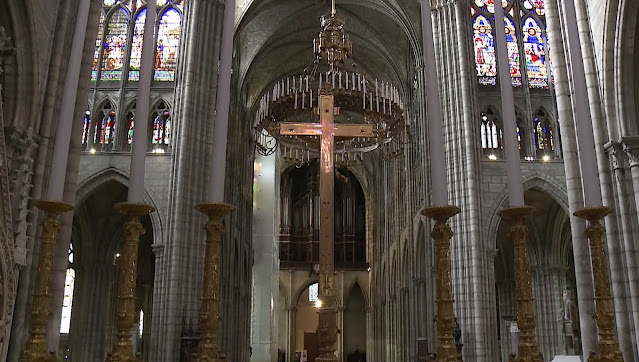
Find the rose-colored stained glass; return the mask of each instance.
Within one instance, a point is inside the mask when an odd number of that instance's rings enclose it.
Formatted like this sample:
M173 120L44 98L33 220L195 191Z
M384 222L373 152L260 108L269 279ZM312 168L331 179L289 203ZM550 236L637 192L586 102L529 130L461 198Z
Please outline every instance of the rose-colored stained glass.
M479 82L483 85L496 85L496 73L497 75L494 41L491 24L485 16L479 15L474 19L473 26L474 46L476 70Z

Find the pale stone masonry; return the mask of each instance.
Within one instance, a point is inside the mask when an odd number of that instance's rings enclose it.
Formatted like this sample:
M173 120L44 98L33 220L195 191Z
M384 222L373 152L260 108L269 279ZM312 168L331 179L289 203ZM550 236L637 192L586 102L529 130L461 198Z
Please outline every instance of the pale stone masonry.
M396 83L409 108L411 140L400 157L388 160L378 151L365 154L363 163L349 168L360 180L366 200L366 235L369 271L339 271L336 280L340 302L338 324L347 329L348 302L355 285L361 288L366 305L364 312L367 360L375 362L414 361L419 349L435 351L435 255L430 223L418 212L431 201L427 128L419 1L348 0L336 2L354 42L355 61L363 73ZM312 59L310 39L318 32L318 19L326 10L327 2L304 0L292 2L238 0L226 172L226 201L237 209L226 218L222 255L220 348L230 362L275 362L278 348L287 352L288 362L296 350L297 300L306 287L317 280L306 270L278 270L279 176L285 163L276 156L255 155L251 122L260 96L280 78L303 72ZM147 362L185 361L196 344L201 298L205 219L193 207L204 200L206 185L213 170L206 169L212 147L223 0L186 0L181 10L182 21L176 81L152 85L151 107L165 101L173 121L172 141L164 153L149 153L146 158L145 201L157 209L145 222L150 229L141 249L137 308L144 311L144 333L135 344ZM508 205L504 159L489 160L480 143L481 113L491 109L499 119L500 99L497 89L477 84L470 0L432 0L432 7L439 82L444 116L449 202L463 211L450 221L454 233L451 254L455 310L461 330L464 360L475 362L505 361L510 351L512 318L516 309L510 238L497 212ZM126 117L135 102L135 85L124 82L96 86L90 79L102 0L91 0L64 198L76 211L61 217L66 229L59 236L51 288L53 316L48 331L49 347L73 361L103 361L113 341L114 292L117 288L118 218L95 200L117 200L120 195L100 195L106 185L114 192L127 188L130 158L126 138ZM13 236L0 239L0 360L16 361L28 337L31 301L39 250L42 215L32 204L45 195L78 0L8 0L0 3L0 24L11 39L7 44L16 52L0 56L0 82L6 152L0 152L8 194ZM573 290L579 313L580 341L584 354L595 349L597 339L589 249L583 221L572 216L584 203L572 105L571 72L561 0L544 0L554 83L545 91L515 88L517 118L529 127L542 108L555 126L555 150L546 162L537 155L530 128L522 144L522 169L526 202L538 211L529 221L532 279L539 347L547 362L563 351L563 334L558 320L563 308L562 291ZM636 1L575 0L596 146L600 182L604 203L615 211L604 220L619 344L626 361L639 362L639 108L639 5ZM114 146L94 154L80 142L85 111L95 115L108 100L114 107L118 124ZM73 240L77 283L69 334L59 334L69 247ZM273 164L268 174L254 175L255 163ZM343 334L338 340L341 353L349 342ZM100 214L86 214L91 205L100 207Z

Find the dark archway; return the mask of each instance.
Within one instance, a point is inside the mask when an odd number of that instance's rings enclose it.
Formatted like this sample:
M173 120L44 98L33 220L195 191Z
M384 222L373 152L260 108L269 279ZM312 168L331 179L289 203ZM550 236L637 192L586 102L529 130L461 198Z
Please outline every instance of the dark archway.
M559 319L563 308L562 295L565 290L569 290L576 296L574 273L574 265L569 215L551 196L536 187L525 191L525 204L535 208L535 213L528 220L527 226L529 230L528 242L533 293L535 300L535 308L537 340L540 350L544 356L549 361L564 350L564 337ZM495 271L499 342L501 360L506 361L512 349L511 326L516 310L516 301L515 276L512 238L509 234L509 225L501 219L498 227L496 244L498 250L495 260Z
M75 277L70 315L70 328L68 334L63 334L60 341L60 350L64 351L70 361L104 360L114 341L115 325L115 310L119 280L119 259L122 248L124 218L113 209L116 203L126 201L127 187L116 181L110 180L95 188L91 194L77 208L74 217L71 244L73 248L73 266ZM152 313L155 258L152 251L153 231L150 217L146 217L141 220L147 233L141 237L138 249L138 259L136 289L136 331L134 335L135 351L143 357L148 356L149 343L145 343L150 333Z

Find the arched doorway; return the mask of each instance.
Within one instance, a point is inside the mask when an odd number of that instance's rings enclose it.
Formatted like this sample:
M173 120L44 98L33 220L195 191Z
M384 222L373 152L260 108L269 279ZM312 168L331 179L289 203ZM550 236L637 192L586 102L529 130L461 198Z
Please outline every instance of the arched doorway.
M66 328L60 339L60 350L64 352L68 361L90 361L104 360L113 343L116 330L115 321L115 311L119 279L119 261L122 248L124 218L113 209L116 203L126 201L128 189L124 185L112 179L99 186L84 200L77 206L74 217L70 251L69 268L74 273L67 273L67 277L63 310L63 327ZM143 359L147 358L150 345L146 342L150 336L155 260L151 247L153 240L153 231L150 216L140 220L147 233L140 238L138 250L138 258L136 288L136 323L133 335L135 352L140 354ZM68 278L69 274L74 276L73 281ZM73 295L67 295L70 289Z
M344 314L344 362L366 362L366 338L367 334L366 311L366 303L363 291L358 283L355 283L350 292Z
M319 319L318 310L318 284L314 283L303 290L300 294L296 304L297 309L295 330L296 336L296 342L295 351L301 355L306 354L308 362L314 362L319 355L319 341L317 331ZM293 361L300 361L296 355Z
M536 332L539 347L546 360L551 360L558 354L575 352L565 351L565 340L564 325L559 320L562 316L565 304L562 300L564 291L568 290L572 295L576 295L576 288L569 215L559 203L544 191L534 188L525 191L525 204L535 208L535 213L528 220L527 226L529 230L528 239L532 285L535 302ZM498 322L498 331L502 361L507 361L512 350L513 320L516 310L516 294L512 239L509 233L509 225L501 220L497 230L497 254L495 260L496 293ZM578 353L578 319L575 314L575 337ZM577 311L576 298L572 298L572 310Z

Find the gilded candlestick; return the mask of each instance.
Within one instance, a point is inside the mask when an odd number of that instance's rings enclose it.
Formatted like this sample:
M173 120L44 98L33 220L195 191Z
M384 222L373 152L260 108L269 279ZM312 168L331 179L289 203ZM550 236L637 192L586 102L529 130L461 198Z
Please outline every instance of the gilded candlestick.
M610 284L608 259L606 255L604 239L605 229L601 222L604 217L612 212L612 209L608 207L594 207L582 209L573 214L577 217L588 220L589 224L585 233L590 242L591 256L595 290L595 319L597 323L599 332L599 336L597 352L592 352L588 359L589 362L622 362L623 358L618 345L615 335L615 316L613 306L613 301Z
M460 208L453 206L436 206L421 210L423 215L432 219L435 221L431 235L435 242L437 262L437 281L436 290L437 300L436 321L438 336L436 361L445 362L454 362L458 361L458 356L457 349L454 343L455 313L454 315L454 301L452 293L451 272L450 243L453 233L447 222L452 217L460 212Z
M217 340L217 332L221 319L219 315L219 280L221 240L225 230L222 222L222 218L234 210L234 206L224 203L205 203L196 205L196 209L208 216L208 220L205 229L207 237L204 268L203 283L203 294L199 328L200 329L201 339L199 343L197 356L195 360L198 362L217 362L221 360Z
M62 228L59 221L57 220L57 216L65 212L72 210L72 206L66 203L57 201L37 201L33 204L46 213L45 219L42 225L42 240L39 254L33 301L31 308L31 329L30 336L24 349L20 357L20 362L42 362L57 361L56 357L48 351L46 335L47 325L52 314L50 307L50 288L54 256L57 237Z
M120 213L128 217L124 225L124 242L119 261L120 269L120 276L116 310L116 325L118 330L116 340L111 351L106 358L106 362L139 362L140 358L134 357L131 331L135 322L136 281L139 238L147 232L140 222L140 218L148 215L155 210L152 206L141 203L125 203L117 203L114 208Z
M526 224L526 218L534 211L533 207L514 207L501 210L498 214L511 224L510 233L513 240L514 248L514 256L517 303L516 319L520 332L520 342L518 350L518 356L511 355L509 361L534 362L544 362L543 357L538 348L535 336L535 326L534 303L531 281L529 261L529 252L527 243L528 231Z

